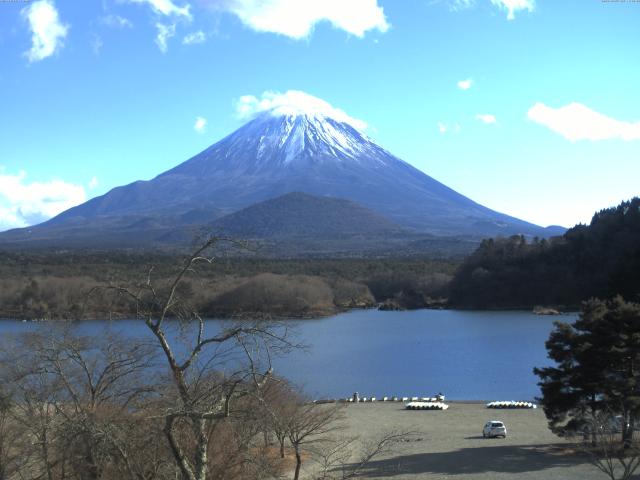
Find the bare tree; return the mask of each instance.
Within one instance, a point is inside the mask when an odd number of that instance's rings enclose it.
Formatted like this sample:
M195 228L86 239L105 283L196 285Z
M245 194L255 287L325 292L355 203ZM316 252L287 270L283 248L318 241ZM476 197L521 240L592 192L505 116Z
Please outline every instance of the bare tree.
M64 475L54 473L60 464L60 457L58 427L60 423L57 407L56 385L51 381L51 377L44 372L36 373L31 370L28 374L20 372L9 377L3 375L3 381L11 381L14 399L11 411L13 420L18 425L32 438L30 445L22 445L21 453L33 477L41 477L51 480L55 478L64 478Z
M137 316L143 320L160 347L171 380L172 390L165 392L163 410L159 415L164 424L163 431L172 454L184 480L205 480L211 467L209 454L225 421L235 415L239 400L254 394L271 374L270 352L274 349L285 349L291 346L287 340L286 329L263 322L235 323L213 331L207 329L204 321L181 293L181 289L187 276L194 273L199 264L210 264L214 259L209 253L222 239L215 237L208 240L188 257L174 278L166 285L156 285L151 268L145 283L134 287L112 286L93 289L91 293L110 291L125 297L135 303ZM180 330L173 337L170 333L172 329ZM181 344L175 337L184 339Z
M28 437L25 430L21 428L19 424L13 421L12 408L13 410L13 402L7 393L1 392L0 395L0 480L6 480L12 478L23 469L27 461L23 453L26 445L28 445Z
M145 341L108 333L92 337L77 335L72 327L21 335L4 345L0 362L0 381L10 387L11 401L6 409L0 408L0 479L19 473L22 478L34 480L92 480L116 478L130 480L162 480L179 477L185 480L272 478L281 476L282 462L275 458L268 445L258 442L264 426L265 385L272 376L271 354L292 348L286 326L270 322L206 323L189 303L189 289L184 287L187 276L195 274L198 265L211 263L213 258L204 254L219 241L212 238L189 257L169 283L154 281L152 268L143 283L132 286L111 286L93 288L90 295L103 297L99 304L122 307L125 312L133 307L152 335ZM19 444L20 437L30 440Z
M72 473L82 479L100 479L106 470L121 469L120 477L135 479L139 478L131 468L131 450L126 432L130 429L132 416L142 405L143 399L154 391L153 385L143 379L153 360L153 347L147 343L131 341L118 335L106 334L99 338L76 336L69 329L57 330L51 332L34 332L16 337L12 349L5 348L3 362L3 379L11 383L15 400L13 408L14 421L24 427L35 441L37 448L29 453L35 462L30 469L32 474L36 472L50 480Z
M587 456L591 464L612 480L626 480L631 478L640 465L640 440L637 436L637 432L633 425L627 424L624 416L617 416L606 410L591 415L582 425L581 431L575 430L566 433L567 438L575 443L579 451ZM620 435L622 431L630 431L623 440Z
M307 403L299 402L291 413L286 427L288 438L294 450L296 462L293 480L298 480L303 460L303 448L308 448L317 444L330 441L330 435L334 433L341 428L339 422L343 417L343 406L336 404L325 404Z
M275 436L278 444L279 455L281 459L285 459L285 446L288 440L290 420L300 405L304 400L296 389L290 385L286 379L273 376L265 382L258 398L261 411L260 417L263 435L265 438L265 445L268 445L268 437L271 435Z

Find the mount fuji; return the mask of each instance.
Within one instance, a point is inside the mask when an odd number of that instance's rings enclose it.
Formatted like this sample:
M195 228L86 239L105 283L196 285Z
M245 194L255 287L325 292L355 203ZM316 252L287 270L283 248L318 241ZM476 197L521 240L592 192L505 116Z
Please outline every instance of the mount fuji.
M316 103L310 108L302 101L274 105L256 114L253 119L234 132L188 160L148 181L139 181L120 187L68 210L40 225L10 231L0 235L0 243L29 243L52 246L116 246L120 244L144 246L173 241L176 230L196 226L209 227L222 224L234 231L233 225L220 219L253 205L283 196L289 203L305 197L287 194L297 192L316 197L344 200L363 209L347 208L344 213L365 210L393 226L393 230L413 235L480 237L517 234L546 237L564 232L560 227L544 228L489 209L458 193L385 150L362 132L359 124L339 110L323 107L329 105L310 96ZM228 218L247 218L241 214ZM316 201L313 216L318 216Z

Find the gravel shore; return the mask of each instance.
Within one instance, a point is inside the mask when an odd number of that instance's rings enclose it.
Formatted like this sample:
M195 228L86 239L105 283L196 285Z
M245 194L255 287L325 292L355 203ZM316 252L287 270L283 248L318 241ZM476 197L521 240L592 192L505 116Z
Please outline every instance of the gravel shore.
M601 472L587 462L586 458L571 453L566 443L548 430L545 416L541 409L492 410L486 408L484 403L472 402L447 402L451 407L445 411L406 411L402 403L378 403L350 404L346 409L347 435L357 435L364 439L373 439L388 430L411 430L419 432L413 441L397 443L393 453L376 459L368 465L364 478L416 479L420 478L472 480L487 479L573 479L588 480L605 478ZM482 426L489 420L500 420L506 424L508 431L507 438L483 439Z

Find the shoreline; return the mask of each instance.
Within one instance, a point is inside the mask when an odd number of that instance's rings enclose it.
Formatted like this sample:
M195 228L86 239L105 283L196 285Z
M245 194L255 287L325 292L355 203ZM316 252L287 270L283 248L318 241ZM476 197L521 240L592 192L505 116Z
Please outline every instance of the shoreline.
M316 399L311 403L324 404L343 404L351 406L352 405L395 405L404 406L407 402L417 401L409 399L405 401L401 400L396 401L392 400L382 401L383 400L369 401L351 402L344 399ZM488 400L459 400L461 399L452 400L446 399L441 402L450 405L480 405L485 406L489 403L498 401L499 402L504 401L527 402L535 404L537 407L532 409L535 410L541 408L537 401L537 400L510 399L506 400L505 399L499 400L494 399ZM529 408L486 408L489 410L533 410ZM424 400L416 400L420 402Z
M268 320L275 321L297 321L320 320L347 313L360 311L375 310L382 312L407 312L423 310L475 312L497 312L504 313L508 312L525 313L543 317L552 316L568 316L577 314L579 310L562 310L552 313L537 313L529 308L486 308L482 309L451 306L429 306L407 309L392 309L380 308L381 304L369 307L337 308L331 311L318 311L295 314L279 314L259 312L247 312L230 315L207 315L204 320L229 321ZM133 316L102 317L78 318L17 317L5 316L0 312L0 322L9 321L32 323L61 322L77 322L108 321L114 322L136 320Z

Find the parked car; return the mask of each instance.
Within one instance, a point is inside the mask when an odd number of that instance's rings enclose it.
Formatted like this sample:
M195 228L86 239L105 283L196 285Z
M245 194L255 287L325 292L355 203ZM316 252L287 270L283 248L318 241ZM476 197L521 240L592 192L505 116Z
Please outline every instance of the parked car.
M499 436L506 438L507 434L507 429L503 422L499 421L493 420L487 422L484 427L482 434L484 438L498 437Z

